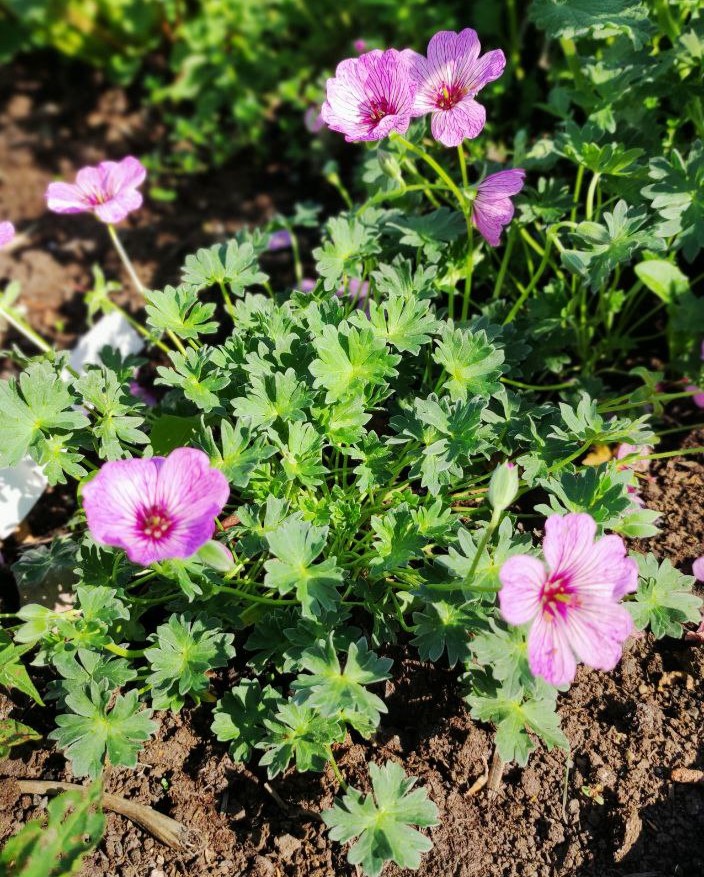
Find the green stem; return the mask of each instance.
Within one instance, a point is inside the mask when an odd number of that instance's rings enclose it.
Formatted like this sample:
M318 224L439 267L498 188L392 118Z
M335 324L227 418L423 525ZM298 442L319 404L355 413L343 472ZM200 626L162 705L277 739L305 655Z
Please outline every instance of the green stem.
M508 268L510 258L516 239L515 226L512 225L509 230L502 260L498 274L495 283L492 297L494 300L498 298L500 294Z
M415 154L428 164L445 184L455 197L461 211L466 214L467 210L467 204L466 199L463 194L446 171L442 167L439 163L422 149L411 142L401 135L396 132L391 132L391 139L396 140L404 144L408 150Z
M107 651L124 658L139 658L144 656L146 650L132 650L123 648L113 643L107 643L104 647Z
M334 774L339 784L343 791L347 791L348 786L338 766L330 745L327 746L328 759Z
M46 353L52 350L51 346L34 331L23 319L16 315L13 310L0 304L0 317L9 323L39 349L44 353Z
M274 606L299 605L299 601L295 600L284 600L275 598L259 596L237 588L217 584L216 589L220 592L230 594L255 603Z
M461 174L462 182L464 189L468 188L468 180L466 160L464 149L463 145L461 144L457 147L458 151L459 163Z
M143 296L147 290L139 278L132 263L123 246L118 236L115 227L111 224L107 225L109 234L120 258L136 290Z
M468 319L471 295L473 272L473 227L471 222L467 222L467 230L468 240L465 261L465 282L463 300L461 315L461 322Z
M704 453L704 446L698 446L693 448L686 448L673 451L657 453L641 456L637 459L644 460L653 460L664 459L681 456Z
M501 512L494 511L487 527L483 535L477 548L469 570L465 577L465 582L470 582L473 577L481 557L486 547L501 519Z
M600 175L598 172L594 172L587 192L586 205L586 220L591 221L593 214L593 207L594 197L598 183L600 179Z
M560 383L539 385L530 384L502 377L501 379L502 383L521 389L539 391L553 391L571 388L575 383L574 379Z
M550 260L550 251L553 238L548 234L540 263L537 269L533 274L529 283L522 292L520 296L511 309L504 321L504 325L511 323L525 302L536 287L546 268Z
M223 298L225 309L229 316L234 319L235 314L234 309L230 295L223 280L219 280L219 285Z

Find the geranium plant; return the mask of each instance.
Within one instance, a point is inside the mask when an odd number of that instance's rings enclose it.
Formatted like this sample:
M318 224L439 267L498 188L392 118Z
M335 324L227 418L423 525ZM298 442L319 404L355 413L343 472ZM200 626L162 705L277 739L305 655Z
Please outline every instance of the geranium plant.
M661 262L697 248L680 214L660 220L641 201L627 205L616 181L643 153L602 147L569 122L553 150L580 165L571 196L539 175L538 148L513 147L519 167L496 167L487 159L481 133L492 103L488 84L501 75L505 61L499 49L481 55L477 34L467 29L436 34L425 57L411 51L374 50L343 62L329 81L321 118L334 130L366 146L362 199L324 223L309 289L272 289L258 261L282 229L247 231L188 257L174 287L144 290L110 224L111 233L145 302L145 357L122 356L110 348L81 375L66 369L67 356L47 348L1 385L0 465L13 466L28 454L54 483L75 482L78 502L67 532L39 554L74 577L75 606L65 613L25 604L3 642L0 681L39 698L21 658L52 669L51 695L61 706L52 738L71 761L74 773L97 778L105 764L134 764L161 711L213 700L212 732L236 761L254 762L273 779L289 770L333 772L342 796L323 816L335 840L350 841L349 862L376 876L388 860L416 869L438 810L398 764L370 765L370 791L348 787L334 754L348 734L370 738L384 721L383 684L394 671L387 646L410 641L422 659L463 667L466 698L476 719L496 725L496 762L525 762L536 746L569 748L557 714L557 694L574 679L578 662L608 673L636 627L671 636L698 617L699 601L689 593L694 580L653 559L629 556L626 538L654 536L658 514L638 500L639 461L656 458L658 415L671 398L689 399L694 391L661 389L662 373L624 368L615 345L639 341L632 313L657 284L653 275L622 290L620 279L629 261ZM115 223L139 205L142 173L130 158L80 171L76 185L54 184L47 196L51 210L92 210L101 221ZM652 189L643 193L657 211L663 179L678 187L679 171L664 160L651 164ZM152 399L134 391L135 372L148 356L157 363ZM238 684L218 699L211 693L212 672L235 663ZM673 361L684 362L693 346L672 329ZM686 302L669 300L673 326L680 326ZM18 577L38 563L36 550L16 563ZM283 223L297 249L295 217ZM21 315L3 303L15 326L23 327ZM532 537L543 532L541 560ZM595 448L605 448L601 461L588 460ZM593 179L583 193L585 166Z

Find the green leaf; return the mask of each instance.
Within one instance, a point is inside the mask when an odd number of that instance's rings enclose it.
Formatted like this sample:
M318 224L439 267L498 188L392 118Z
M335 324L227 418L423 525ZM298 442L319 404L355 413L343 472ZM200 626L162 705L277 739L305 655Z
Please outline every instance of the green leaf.
M570 39L589 36L594 39L605 40L622 34L628 37L636 48L642 47L648 39L652 29L646 4L639 0L534 0L530 8L529 16L534 23L551 37Z
M199 335L215 333L219 324L211 319L215 311L215 305L211 303L205 304L199 302L196 292L184 285L176 288L168 286L162 291L145 291L147 324L158 333L170 332L182 339L197 339Z
M330 838L343 843L358 838L350 848L347 857L351 865L360 865L366 877L378 877L387 861L393 861L402 868L415 870L419 867L422 854L432 848L431 840L411 826L426 828L438 824L438 812L436 806L429 800L425 788L412 791L417 779L408 777L399 765L389 760L382 768L373 763L368 767L374 794L365 795L353 787L348 788L341 800L337 800L333 808L322 813L323 820L330 827Z
M104 763L134 767L143 743L155 732L156 724L151 719L151 710L140 708L137 691L133 690L116 696L112 708L113 692L92 682L86 689L73 691L66 696L66 705L71 712L58 715L56 721L58 727L47 736L55 741L71 761L74 775L95 778L100 774Z
M298 379L295 370L290 368L283 372L278 371L271 375L254 377L245 395L231 400L236 416L247 418L252 427L268 426L278 420L285 422L306 420L305 409L310 405L312 394L306 385Z
M481 632L474 636L471 643L471 650L478 665L490 668L493 679L507 685L509 689L521 686L526 687L532 684L533 676L528 663L526 633L525 628L520 626L500 627L494 620L490 620L489 625L490 629Z
M398 375L395 367L400 360L399 356L389 352L383 338L378 337L370 328L348 328L345 333L333 325L325 325L320 334L312 339L317 356L310 366L310 371L315 378L314 387L327 389L326 403L338 401L345 396L357 394L386 383L387 379Z
M308 487L322 484L324 476L329 472L322 461L323 450L325 442L313 425L307 422L294 421L288 425L288 441L284 444L277 436L271 435L279 446L281 454L281 464L287 477L291 481L298 481Z
M497 724L496 743L501 758L506 762L516 761L519 765L524 766L535 746L526 731L531 730L540 738L549 750L555 747L569 750L569 742L560 728L560 718L555 709L556 690L545 683L538 682L533 693L526 692L515 682L507 682L491 696L469 695L472 717L482 721L489 721Z
M387 445L383 444L374 431L370 431L362 437L360 442L356 447L343 449L343 453L359 463L352 471L357 477L356 486L363 493L382 484L389 476L392 451Z
M295 702L315 709L323 716L334 717L343 713L354 725L354 720L349 714L361 714L374 729L378 726L381 713L389 712L381 698L367 690L366 686L390 679L389 670L393 662L388 658L380 658L368 648L365 638L349 645L344 671L341 667L331 635L327 640L304 652L299 660L303 671L292 684Z
M633 600L626 603L638 630L644 630L649 626L654 636L658 639L668 636L678 638L682 636L683 624L687 622L700 622L702 600L691 592L695 581L694 577L682 574L665 558L660 564L653 553L646 555L634 555L639 567L640 586Z
M45 826L38 820L29 822L15 835L8 840L0 854L0 877L66 877L77 874L87 853L95 849L100 841L104 830L104 817L99 808L102 790L98 783L88 789L66 792L51 800L47 808L48 819Z
M259 763L267 768L268 775L271 780L287 769L292 759L295 759L296 769L299 773L310 771L322 772L328 759L331 744L342 741L345 736L345 729L338 720L321 716L314 710L289 702L283 702L272 719L263 719L267 733L265 738L256 744L256 748L266 750Z
M473 332L469 330L455 329L445 324L441 334L441 339L436 344L436 349L433 358L448 374L443 386L449 393L453 401L464 401L474 396L487 398L500 389L499 381L505 354L490 343L484 330Z
M149 438L154 455L165 456L178 447L184 447L190 444L193 435L198 426L198 417L185 417L168 414L160 414L152 423Z
M69 586L75 581L74 569L77 553L77 545L71 538L60 537L54 539L47 545L42 545L24 550L18 559L12 566L12 571L21 592L25 592L24 596L26 601L26 592L44 583L47 587L58 584Z
M0 759L4 759L8 757L11 749L42 738L40 734L30 727L13 719L4 719L0 721Z
M611 274L618 266L631 260L634 253L639 250L646 249L656 251L664 249L664 242L653 231L643 227L649 219L645 210L628 207L625 201L619 199L612 212L604 212L603 216L604 224L589 222L581 222L572 234L573 239L584 247L579 249L563 250L560 255L564 265L590 282L592 291L605 287Z
M226 665L236 652L233 646L234 634L222 633L213 619L204 616L194 619L187 615L171 615L166 623L158 626L149 639L155 644L146 649L145 654L151 670L146 680L152 687L152 702L155 709L169 709L178 711L182 708L188 694L197 704L210 685L209 672Z
M536 504L536 512L542 515L561 514L568 512L586 512L605 528L614 529L618 527L624 514L632 509L632 500L628 490L631 475L627 470L619 471L616 466L607 463L599 466L584 467L576 472L564 472L557 476L539 480L539 484L549 493L549 504Z
M417 356L422 346L429 343L441 324L430 310L430 301L421 300L412 294L406 295L397 293L390 296L380 305L373 301L369 301L369 321L375 334L400 352L409 352ZM363 328L366 321L358 310L352 317Z
M660 259L653 259L636 264L634 271L644 285L664 302L670 304L690 288L688 278L673 263Z
M222 373L214 366L211 356L211 351L206 348L195 350L189 347L184 355L175 350L169 354L175 368L171 369L159 365L157 369L159 376L154 383L180 388L185 396L206 413L222 407L218 392L230 384L230 378Z
M81 412L73 409L76 400L54 369L47 361L31 362L20 376L18 381L13 378L0 382L0 409L2 413L2 426L0 430L0 466L8 467L17 465L36 441L45 433L52 434L55 430L70 432L87 427L89 423L88 418Z
M704 246L704 205L701 194L704 183L704 143L698 139L692 145L686 158L674 148L667 157L659 156L650 160L649 175L652 183L643 190L643 195L651 201L653 209L657 211L663 221L658 233L664 237L677 236L677 245L681 246L686 258L690 263Z
M230 743L229 753L234 762L248 762L256 744L261 741L265 734L264 719L271 717L273 713L283 702L280 694L268 684L262 689L257 679L244 679L218 702L215 709L211 729L218 741Z
M376 536L373 546L376 555L369 563L370 568L376 575L408 566L410 561L421 556L426 540L418 531L417 525L407 504L403 503L380 516L376 515L371 518L371 527Z
M325 291L335 291L341 283L344 275L355 274L358 267L366 258L379 252L376 231L356 218L348 218L341 216L330 219L327 227L331 239L324 241L323 246L313 250L317 272L324 281Z
M418 650L421 660L437 662L446 650L448 663L451 669L460 661L466 662L470 655L470 634L476 620L471 612L464 606L451 603L445 600L437 600L426 605L423 612L413 612L413 618L415 635L411 642Z
M0 630L0 686L8 690L16 689L30 697L39 705L44 704L26 669L22 662L22 656L28 650L19 648L11 642L9 637L5 632Z
M83 401L89 405L95 419L91 426L91 436L99 440L98 453L102 459L114 460L129 456L129 451L124 447L124 443L140 445L147 444L149 439L139 427L144 423L144 419L135 400L118 381L114 372L101 368L89 368L83 376L75 382L75 389L82 395Z
M465 232L465 219L459 211L443 207L423 215L403 215L388 224L401 232L399 243L417 250L421 249L426 259L432 263L437 262L441 256L447 249L447 244L455 240Z
M251 286L265 284L269 277L259 269L256 252L251 242L239 242L234 238L225 244L217 244L209 248L202 248L194 255L187 256L182 271L182 283L195 293L212 286L227 285L235 295L242 295L245 289Z
M290 518L266 535L269 548L275 559L268 560L265 565L265 585L277 589L282 596L295 590L296 596L301 603L301 610L304 617L311 618L334 608L340 598L336 587L342 582L342 572L337 566L335 557L328 557L317 565L313 562L325 549L328 527L317 527L296 518Z
M256 468L276 453L276 449L261 438L256 437L253 429L239 422L234 425L226 420L220 420L220 432L221 448L216 445L211 428L206 429L204 446L211 459L211 464L222 471L231 484L239 488L246 488Z

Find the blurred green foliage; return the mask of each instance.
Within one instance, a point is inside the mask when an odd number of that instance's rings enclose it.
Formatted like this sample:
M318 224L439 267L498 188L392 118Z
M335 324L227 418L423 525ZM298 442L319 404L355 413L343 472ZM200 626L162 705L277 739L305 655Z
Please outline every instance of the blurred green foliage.
M365 48L411 46L421 51L437 29L474 26L493 47L515 40L517 15L515 0L490 4L477 3L474 12L467 0L358 0L350 5L329 0L123 0L0 0L0 64L18 53L44 47L103 69L112 81L125 85L138 81L145 98L168 124L170 135L162 154L186 171L222 163L244 145L260 144L274 117L284 136L293 131L299 144L303 139L302 113L320 102L324 80L342 58L355 55L354 41L364 40Z

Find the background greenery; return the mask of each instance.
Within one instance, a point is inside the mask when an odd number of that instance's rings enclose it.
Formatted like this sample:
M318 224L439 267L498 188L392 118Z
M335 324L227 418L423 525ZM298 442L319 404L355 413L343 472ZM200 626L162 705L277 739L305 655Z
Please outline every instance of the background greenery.
M353 41L363 38L368 47L412 46L421 51L436 29L474 26L490 46L508 46L516 57L519 37L520 2L468 3L461 0L357 0L351 5L323 0L184 0L0 0L0 64L20 53L45 48L104 70L109 79L126 85L134 82L141 96L169 126L170 136L161 158L184 169L198 169L223 162L242 147L260 143L273 120L289 154L307 147L310 139L302 123L301 114L321 101L323 80L342 58L355 54Z

